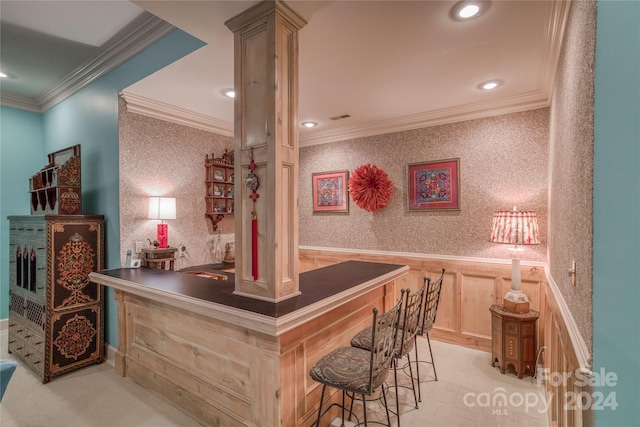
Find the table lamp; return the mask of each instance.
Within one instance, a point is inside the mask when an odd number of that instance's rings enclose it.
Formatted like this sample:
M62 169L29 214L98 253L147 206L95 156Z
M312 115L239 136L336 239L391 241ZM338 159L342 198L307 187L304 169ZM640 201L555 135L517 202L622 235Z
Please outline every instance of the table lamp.
M511 290L504 296L503 303L505 310L518 313L529 312L529 301L526 295L522 292L521 287L520 258L524 248L519 248L518 245L532 245L540 243L539 236L539 232L536 213L532 211L517 211L515 207L512 211L498 211L494 212L490 242L515 245L509 249L511 254L512 262Z
M157 219L161 220L161 223L157 225L157 240L159 243L159 248L167 248L168 244L168 225L162 221L164 220L171 219L176 219L176 198L156 197L150 197L149 201L148 218L151 219Z

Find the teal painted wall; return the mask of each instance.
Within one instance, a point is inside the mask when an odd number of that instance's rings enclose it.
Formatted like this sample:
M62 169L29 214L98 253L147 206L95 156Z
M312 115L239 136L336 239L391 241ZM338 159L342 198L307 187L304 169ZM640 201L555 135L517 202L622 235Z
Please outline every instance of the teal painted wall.
M601 383L594 392L615 398L618 408L594 409L596 426L640 426L640 171L640 1L599 1L597 12L595 106L594 187L593 344L594 370L599 373L601 369L618 375L615 386Z
M8 215L30 215L29 196L29 178L45 165L47 161L46 153L44 147L44 135L42 118L40 114L7 107L0 105L0 281L0 319L8 318L9 272L9 253L8 249L9 239L9 226Z
M27 178L41 168L46 162L46 154L75 144L81 144L83 212L89 214L105 214L105 264L107 269L120 267L119 241L119 164L118 93L125 88L204 45L201 41L180 30L175 30L161 40L64 101L42 114L42 140L35 163L28 164L18 155L14 155L16 165L26 170ZM107 289L106 306L106 342L117 347L117 309L111 289ZM4 190L0 197L2 201L26 207L25 213L29 213L28 194L18 194L11 198L5 197ZM1 247L8 247L8 236L2 235ZM3 309L8 304L3 301Z

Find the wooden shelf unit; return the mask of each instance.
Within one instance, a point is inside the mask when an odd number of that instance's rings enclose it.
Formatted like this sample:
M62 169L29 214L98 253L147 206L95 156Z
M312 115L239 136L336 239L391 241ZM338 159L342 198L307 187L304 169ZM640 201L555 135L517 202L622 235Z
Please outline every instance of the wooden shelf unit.
M68 215L81 214L82 207L81 198L81 169L80 144L48 154L48 164L30 178L29 183L29 188L31 203L31 215L61 214Z
M206 209L205 216L211 220L214 232L217 228L217 224L226 216L234 214L234 195L235 191L234 182L234 153L225 150L224 154L218 158L213 155L206 155L205 162L205 201Z

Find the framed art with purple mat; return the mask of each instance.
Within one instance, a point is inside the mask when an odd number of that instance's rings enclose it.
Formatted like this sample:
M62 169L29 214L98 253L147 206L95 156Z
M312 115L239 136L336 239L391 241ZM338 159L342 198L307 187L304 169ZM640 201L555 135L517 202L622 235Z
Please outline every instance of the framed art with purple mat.
M459 158L443 160L407 164L407 199L409 211L442 210L460 210L460 179Z
M349 213L349 198L347 189L349 176L348 170L322 172L312 173L313 213Z

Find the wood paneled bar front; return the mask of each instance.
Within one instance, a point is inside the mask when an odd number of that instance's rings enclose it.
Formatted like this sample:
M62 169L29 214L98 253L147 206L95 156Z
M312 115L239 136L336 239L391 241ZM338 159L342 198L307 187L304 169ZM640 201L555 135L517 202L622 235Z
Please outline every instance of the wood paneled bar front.
M234 280L221 281L176 272L153 269L115 269L91 273L91 281L114 288L118 309L118 349L116 353L116 371L161 397L205 425L242 426L311 426L320 400L320 386L309 378L308 371L317 360L338 346L347 345L354 334L370 323L373 307L386 311L395 303L397 281L410 270L404 265L357 261L347 261L300 274L300 295L275 304L234 294ZM335 393L328 398L336 402L340 394Z

